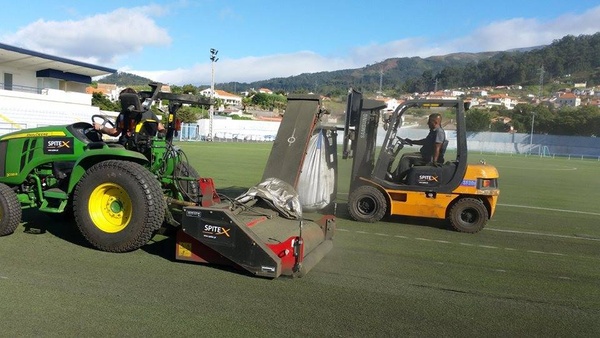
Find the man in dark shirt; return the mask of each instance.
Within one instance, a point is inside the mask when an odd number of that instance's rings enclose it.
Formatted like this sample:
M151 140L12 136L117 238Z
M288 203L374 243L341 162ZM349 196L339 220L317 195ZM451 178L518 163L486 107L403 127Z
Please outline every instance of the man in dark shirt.
M142 121L154 121L158 123L157 130L159 132L164 132L165 128L156 115L156 114L148 108L144 112L130 111L129 107L122 107L121 112L117 117L115 125L113 128L104 126L98 123L94 123L94 128L103 133L114 137L119 136L119 143L126 144L128 140L132 135L138 123ZM121 95L126 93L137 94L136 91L130 88L126 88L119 94Z
M441 124L442 119L440 113L434 113L429 116L428 123L430 130L429 134L425 138L418 140L411 140L407 138L406 141L411 144L423 145L422 146L419 152L404 154L400 160L398 172L400 173L399 177L404 178L408 170L415 165L436 165L441 164L442 159L441 154L443 144L446 139L444 130L442 129Z

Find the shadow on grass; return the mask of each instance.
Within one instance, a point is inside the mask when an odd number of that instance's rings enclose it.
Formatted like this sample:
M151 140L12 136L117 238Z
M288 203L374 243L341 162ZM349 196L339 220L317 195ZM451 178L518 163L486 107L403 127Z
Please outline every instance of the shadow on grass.
M63 214L53 214L40 212L36 209L23 210L23 216L22 220L24 229L23 232L28 234L37 235L48 233L63 240L82 247L91 248L89 244L76 228L73 218Z
M387 215L381 220L387 222L404 224L418 226L422 226L444 230L452 230L448 223L446 219L437 219L420 217L416 217L397 215ZM347 203L343 202L337 204L335 215L338 218L348 220L353 220L348 211Z
M174 234L169 236L156 235L147 244L140 248L140 249L149 254L157 256L170 262L198 266L204 266L223 271L235 273L243 275L254 276L238 266L229 265L205 263L186 261L176 260L176 239Z

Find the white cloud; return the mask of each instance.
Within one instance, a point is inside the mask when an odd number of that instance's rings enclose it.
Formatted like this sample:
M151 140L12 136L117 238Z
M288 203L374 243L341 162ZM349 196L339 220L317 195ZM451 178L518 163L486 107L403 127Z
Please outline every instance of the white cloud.
M16 33L2 37L6 43L37 51L92 63L105 64L111 64L121 56L140 51L147 45L163 46L171 43L171 38L166 30L158 26L152 17L164 14L164 10L161 6L152 5L143 7L129 8L119 8L109 13L92 16L80 20L56 21L39 20L19 29Z
M371 44L367 46L361 46L354 49L351 53L351 62L358 67L361 67L368 64L382 61L389 58L421 56L427 56L436 55L439 53L443 53L447 52L429 44L425 38L409 38L407 39L397 40L382 44Z
M239 59L229 59L219 60L215 65L215 82L249 82L279 77L285 77L307 73L357 67L358 66L346 60L333 58L326 58L315 53L307 51L302 51L297 53L273 55L262 57L247 57ZM198 64L189 69L183 69L151 71L128 69L123 70L158 81L175 84L211 84L211 63Z
M451 48L456 50L456 46L461 51L471 51L475 52L484 51L498 51L516 48L530 47L549 44L554 40L559 39L567 35L593 34L600 31L600 5L587 11L580 15L570 14L566 14L555 19L545 22L535 19L518 18L491 23L474 31L473 33L467 36L459 38L446 45L448 50Z
M248 57L240 59L223 61L218 64L215 77L215 82L228 82L232 81L249 82L279 77L285 77L299 74L361 67L395 57L409 57L418 56L425 57L460 52L502 51L515 48L530 47L548 44L567 35L593 34L600 31L600 5L580 15L566 14L550 21L543 22L537 19L518 18L502 21L493 22L474 31L469 35L443 42L431 41L423 37L402 39L380 44L373 44L357 47L350 51L347 57L331 59L309 51L262 57ZM153 73L137 71L138 74L147 73L151 78L166 82L180 84L192 83L197 84L210 84L210 63L195 65L192 69L165 70Z
M566 14L548 21L526 18L517 18L489 23L464 36L449 40L435 41L427 37L413 37L382 43L372 43L352 48L344 57L328 57L309 51L234 59L223 58L216 64L215 79L216 83L233 81L246 82L317 72L361 67L395 57L405 57L442 55L455 52L471 52L494 51L548 44L567 35L593 34L600 31L600 5L581 14ZM42 52L96 64L116 65L117 61L140 52L147 46L168 46L172 40L167 31L156 23L155 18L165 14L166 7L151 4L151 6L118 9L109 13L87 17L80 20L58 21L39 20L19 30L12 35L3 37L3 42ZM151 71L139 69L135 66L121 67L122 70L148 77L155 80L173 84L210 84L211 64L207 62L193 65L187 68L168 69ZM237 13L227 8L219 14L231 18L237 18ZM187 5L184 0L181 5Z

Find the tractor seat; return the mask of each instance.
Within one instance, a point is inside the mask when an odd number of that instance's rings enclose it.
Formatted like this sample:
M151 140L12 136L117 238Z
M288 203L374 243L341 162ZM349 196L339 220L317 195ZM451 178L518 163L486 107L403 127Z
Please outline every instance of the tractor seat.
M145 111L143 107L138 94L134 93L121 93L119 98L121 105L122 111L126 112L141 113Z
M158 122L153 120L142 120L137 124L135 128L135 135L144 138L150 138L156 136L158 132Z

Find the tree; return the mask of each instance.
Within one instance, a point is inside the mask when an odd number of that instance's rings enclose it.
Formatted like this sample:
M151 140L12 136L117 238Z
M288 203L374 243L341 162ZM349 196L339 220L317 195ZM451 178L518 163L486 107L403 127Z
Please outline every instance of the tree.
M253 105L261 107L263 109L273 110L274 108L278 108L285 107L287 100L285 96L278 94L257 93L251 97L251 102Z
M467 112L465 118L466 126L466 130L474 132L483 131L488 131L490 127L490 117L489 113L478 109L472 109Z
M205 109L197 107L187 106L182 106L177 112L177 117L184 123L195 123L201 118L207 117L207 113Z
M198 94L198 88L195 86L191 84L187 84L182 87L182 93L196 95Z
M92 105L100 108L100 110L109 111L120 111L120 104L117 102L113 102L108 99L105 95L100 92L93 92L92 97Z

